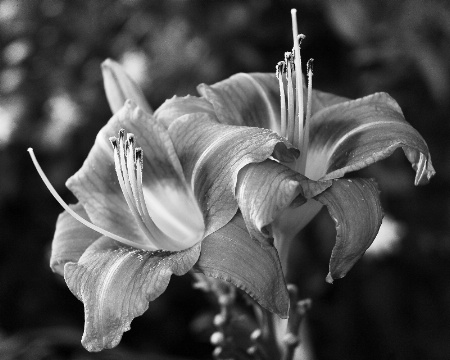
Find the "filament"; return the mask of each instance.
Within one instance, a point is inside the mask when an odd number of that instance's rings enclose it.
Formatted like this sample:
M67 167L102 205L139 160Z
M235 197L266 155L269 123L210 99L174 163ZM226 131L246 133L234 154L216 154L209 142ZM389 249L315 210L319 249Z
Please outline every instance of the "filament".
M153 246L145 244L138 244L125 238L110 232L99 227L88 221L82 217L70 208L64 201L53 187L40 166L35 156L33 149L29 147L28 151L35 167L44 183L50 192L63 208L73 217L78 221L87 227L103 235L108 237L121 243L132 247L150 251L156 250L157 249Z

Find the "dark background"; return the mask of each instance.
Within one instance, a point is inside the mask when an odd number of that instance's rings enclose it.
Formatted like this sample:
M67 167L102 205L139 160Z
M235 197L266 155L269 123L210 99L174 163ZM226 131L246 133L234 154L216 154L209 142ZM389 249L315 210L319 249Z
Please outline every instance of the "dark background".
M313 297L314 304L309 316L309 330L316 359L450 359L450 278L449 199L450 164L449 160L450 12L447 1L388 0L356 1L297 1L95 0L0 0L0 359L135 359L209 358L212 348L209 344L210 322L216 308L201 291L191 289L191 277L173 277L168 289L141 318L136 318L117 349L91 355L80 346L83 324L83 306L68 290L62 278L52 273L48 266L50 246L57 216L62 210L44 186L33 167L26 150L31 145L53 185L68 203L76 201L63 184L81 165L93 142L97 132L110 117L110 111L103 93L100 64L107 56L121 61L141 85L154 109L173 95L195 94L195 86L202 82L211 84L238 72L274 71L275 65L291 47L290 8L298 8L299 30L308 36L302 46L304 58L315 58L314 87L354 98L380 91L387 91L399 102L407 119L428 141L437 175L428 186L415 188L413 184L414 174L401 151L359 174L376 178L379 182L384 209L396 230L398 241L392 241L392 234L366 255L344 279L329 285L324 282L334 235L333 225L326 212L321 213L301 234L293 252L295 267L293 279L299 284L301 297Z

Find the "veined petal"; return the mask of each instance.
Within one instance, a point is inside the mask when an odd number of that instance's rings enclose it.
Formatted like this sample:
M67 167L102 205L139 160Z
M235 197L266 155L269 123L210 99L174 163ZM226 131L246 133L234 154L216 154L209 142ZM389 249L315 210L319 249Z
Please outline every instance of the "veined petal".
M213 116L215 115L214 108L206 99L189 95L184 97L179 97L175 96L172 98L167 100L155 111L154 115L157 120L167 128L169 127L171 123L179 117L184 115L196 113L208 113Z
M317 195L322 192L331 185L331 181L313 181L283 165L270 159L260 163L249 164L240 171L236 191L238 203L248 230L252 237L259 240L262 244L271 244L273 235L272 230L272 224L277 217L286 209L291 210L296 207L301 206L309 199ZM298 223L302 219L295 219L294 222ZM289 227L296 227L293 223Z
M227 281L244 291L263 307L283 318L287 317L289 306L289 298L283 274L277 252L274 247L261 247L258 241L251 238L247 231L241 214L237 213L230 222L218 231L208 236L202 241L200 259L194 267L208 276Z
M327 206L328 210L336 225L336 242L331 255L329 273L326 280L331 283L335 279L344 277L351 268L362 256L367 249L372 243L377 234L382 221L383 214L380 202L378 189L376 183L373 179L342 179L334 180L332 186L316 197L318 201Z
M338 104L324 109L311 117L310 140L306 169L306 176L315 179L331 179L341 177L348 172L357 170L390 156L397 148L402 147L406 156L416 171L415 185L426 183L435 174L427 145L419 133L405 120L398 104L387 93L377 93L363 98Z
M259 127L270 129L279 133L280 131L280 94L277 80L275 74L263 73L239 73L211 86L202 84L197 87L198 92L208 100L212 104L221 123L233 125L241 125Z
M233 125L240 125L261 127L280 132L280 95L279 82L274 73L239 73L227 79L210 86L202 84L197 87L199 93L212 104L221 123ZM326 107L340 103L349 99L332 94L312 89L311 110L313 114L321 110ZM304 100L304 108L306 109L307 100L305 95ZM304 93L308 89L304 85ZM306 84L306 80L302 83Z
M132 102L128 101L124 107L114 115L98 134L94 145L80 170L67 181L67 185L83 206L93 223L116 234L135 241L137 245L148 242L148 238L139 228L132 214L129 210L117 178L113 157L113 150L108 138L114 135L122 128L135 134L135 139L144 152L143 183L146 197L153 193L157 194L155 202L147 205L148 210L161 215L163 210L171 214L170 208L176 207L172 204L166 203L160 198L173 199L180 202L177 208L184 208L183 204L195 214L196 205L195 200L184 179L180 162L177 157L171 141L164 127L154 120L152 116L145 113L135 106ZM190 217L185 215L182 221L189 221ZM197 213L201 215L200 211L197 207ZM154 221L158 226L158 218Z
M313 89L312 91L311 106L311 111L312 115L325 108L341 103L351 100L334 94ZM305 96L305 103L304 105L306 109L306 102L307 100Z
M123 106L126 100L131 100L138 105L141 109L149 114L153 114L153 110L145 98L141 88L131 79L120 64L110 59L106 59L101 65L105 90L110 107L113 114L120 110Z
M64 265L68 262L76 262L90 245L102 236L100 234L82 224L70 215L68 212L65 211L59 215L56 225L56 228L52 244L50 263L52 270L62 276L64 275ZM90 221L89 217L81 204L79 203L70 206L75 212L86 220Z
M139 250L119 244L106 237L102 237L88 248L77 263L66 263L64 270L64 276L68 286L75 296L84 303L85 313L85 326L82 343L85 348L90 351L99 351L103 349L114 347L120 342L123 332L128 331L132 320L146 311L149 305L149 301L153 301L165 291L172 274L182 275L191 269L197 260L200 252L200 244L183 251L175 252L156 251L152 252Z
M184 170L185 175L193 190L202 210L206 226L205 237L225 225L236 213L238 206L235 197L235 188L239 170L249 163L263 161L272 156L285 161L293 161L298 154L298 150L294 149L287 141L269 130L257 128L224 125L216 122L216 118L206 113L197 113L180 117L169 126L169 132Z

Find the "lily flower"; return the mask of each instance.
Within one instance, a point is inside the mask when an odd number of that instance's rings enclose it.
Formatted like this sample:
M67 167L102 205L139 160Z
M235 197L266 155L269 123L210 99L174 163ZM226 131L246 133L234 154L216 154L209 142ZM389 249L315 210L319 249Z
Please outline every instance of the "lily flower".
M278 74L238 74L211 86L202 84L197 88L201 96L175 97L166 101L154 114L139 88L113 60L106 60L102 66L107 98L114 115L100 131L82 167L65 183L80 202L69 206L60 199L44 175L31 151L32 158L46 184L65 209L58 219L52 246L51 268L64 277L69 288L85 305L85 326L82 343L91 352L116 346L134 318L142 314L153 300L164 292L172 274L183 275L191 269L230 282L247 293L264 308L282 317L287 317L289 302L283 271L290 241L325 204L336 223L337 237L330 263L328 281L343 276L362 255L374 238L381 223L382 213L376 184L370 179L340 179L348 172L360 169L388 156L400 146L416 170L416 184L425 183L434 173L427 145L418 132L406 122L398 105L388 94L378 93L355 101L311 89L312 67L308 69L309 87L303 87L297 29L294 21L294 50L278 68Z
M250 163L263 161L271 157L280 161L293 161L299 152L285 139L270 130L220 124L211 104L206 112L189 113L190 107L166 128L151 112L151 108L142 97L142 93L117 63L107 59L103 65L106 90L114 115L98 134L94 144L81 169L65 183L80 202L73 205L66 205L48 181L31 149L30 153L37 169L48 188L65 209L58 219L52 245L51 268L64 277L69 288L85 305L85 326L82 343L88 351L98 351L116 346L134 318L142 314L153 300L164 292L172 274L183 275L192 269L209 276L230 282L247 293L266 309L284 318L288 315L289 299L279 258L275 247L264 247L248 233L234 193L240 170Z

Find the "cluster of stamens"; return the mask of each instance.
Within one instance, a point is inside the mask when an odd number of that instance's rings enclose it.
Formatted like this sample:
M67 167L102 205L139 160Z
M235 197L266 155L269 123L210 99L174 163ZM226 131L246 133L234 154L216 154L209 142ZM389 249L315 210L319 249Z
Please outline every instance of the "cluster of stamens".
M313 58L307 62L307 73L308 79L307 102L306 113L304 112L303 93L303 82L300 49L301 42L306 36L298 33L296 15L295 9L291 11L292 17L292 22L294 45L292 52L286 52L284 61L280 61L276 66L276 76L279 82L281 103L281 135L286 138L296 147L300 149L301 155L297 170L304 173L309 140L309 122L311 115L312 74Z
M125 130L121 129L118 134L118 138L114 137L109 138L114 151L114 158L116 174L122 191L128 206L142 231L147 235L149 242L155 245L170 240L167 235L158 228L150 216L146 205L143 190L142 180L143 166L143 152L141 148L135 146L134 134L128 133L125 141Z

